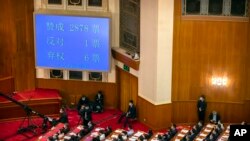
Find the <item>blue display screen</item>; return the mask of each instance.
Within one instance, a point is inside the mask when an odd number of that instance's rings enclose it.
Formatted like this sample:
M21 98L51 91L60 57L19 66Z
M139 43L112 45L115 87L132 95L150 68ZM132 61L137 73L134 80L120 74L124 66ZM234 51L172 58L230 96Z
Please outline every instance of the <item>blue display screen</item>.
M76 70L102 71L106 72L110 70L110 18L104 17L94 17L72 16L59 15L39 14L34 15L35 23L34 21L35 35L35 49L36 67L61 69Z

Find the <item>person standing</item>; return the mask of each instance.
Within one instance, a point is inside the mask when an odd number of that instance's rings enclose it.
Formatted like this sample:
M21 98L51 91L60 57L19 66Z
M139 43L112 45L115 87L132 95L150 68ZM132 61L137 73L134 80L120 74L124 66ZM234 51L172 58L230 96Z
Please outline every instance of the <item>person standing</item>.
M205 100L205 96L203 95L202 94L199 98L198 102L197 103L198 118L200 122L201 121L204 122L205 118L205 114L207 106L207 104Z
M91 120L92 122L92 112L89 106L90 105L85 105L87 106L82 106L79 113L80 113L81 119L82 117L83 124L84 126L88 126L88 124Z

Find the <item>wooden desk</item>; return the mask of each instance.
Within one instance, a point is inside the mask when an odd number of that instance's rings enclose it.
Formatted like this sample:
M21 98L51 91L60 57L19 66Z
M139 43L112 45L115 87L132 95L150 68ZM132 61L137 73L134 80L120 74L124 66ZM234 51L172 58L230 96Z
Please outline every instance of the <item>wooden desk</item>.
M139 131L135 132L132 136L127 139L130 141L137 141L141 135L145 134L145 132L143 131Z
M204 128L203 126L203 128L200 132L196 137L194 140L195 141L203 141L213 130L215 126L215 124L208 123Z
M84 137L80 140L83 141L92 141L93 139L94 138L98 136L100 136L100 132L99 131L104 129L102 128L98 128L100 127L96 128Z
M106 137L105 141L111 141L116 138L118 138L118 135L122 133L122 132L126 130L121 129L117 129L111 133L108 137Z
M174 136L171 140L172 141L179 141L183 139L188 133L190 129L188 128L184 128Z
M70 140L68 139L70 139L72 135L77 135L83 128L83 126L82 125L78 125L78 126L73 129L73 130L68 132L63 138L66 139Z
M57 124L54 128L53 126L50 130L51 131L46 132L45 134L38 137L38 141L47 141L47 139L60 131L60 128L61 130L64 126L64 124L62 123Z
M159 133L154 133L150 140L148 141L161 141L157 138L159 134L160 135L162 136L164 133L161 133L157 132Z
M228 125L225 131L218 137L217 141L227 141L229 137L230 133L230 125Z

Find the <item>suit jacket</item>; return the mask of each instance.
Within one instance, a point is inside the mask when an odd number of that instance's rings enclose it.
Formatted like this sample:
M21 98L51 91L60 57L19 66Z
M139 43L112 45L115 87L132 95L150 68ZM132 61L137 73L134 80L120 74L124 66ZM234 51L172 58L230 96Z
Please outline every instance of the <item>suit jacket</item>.
M128 113L127 117L132 118L136 118L136 108L133 104L132 106L129 106L128 108L127 115Z
M84 109L86 108L82 109L81 109L79 113L80 113L81 117L85 120L89 120L88 121L92 120L92 112L90 108L88 109Z
M206 101L204 101L198 100L197 105L198 112L204 112L206 109L207 105ZM199 107L201 110L202 111L199 111Z
M102 95L101 93L99 98L98 93L95 98L95 103L98 105L103 106L104 104L104 98L103 93Z
M64 123L68 123L68 116L66 112L60 114L60 119L59 117L58 122Z
M220 119L220 116L217 112L217 114L215 114L215 120L216 118L215 122L217 123ZM209 118L209 120L213 120L213 113L210 113Z

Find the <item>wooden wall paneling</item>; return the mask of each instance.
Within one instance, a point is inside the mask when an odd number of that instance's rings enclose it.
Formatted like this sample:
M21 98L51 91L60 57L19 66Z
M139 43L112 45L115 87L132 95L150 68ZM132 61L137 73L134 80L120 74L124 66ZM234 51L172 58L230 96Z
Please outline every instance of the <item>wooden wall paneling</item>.
M245 114L248 114L244 111L247 110L243 107L247 106L247 105L243 103L224 102L211 102L209 101L207 105L206 118L206 122L209 122L208 117L211 112L215 110L216 111L221 115L221 121L224 123L239 123L242 121L246 119ZM196 105L196 101L174 101L173 104L173 122L176 123L194 123L198 122L197 110ZM184 112L187 111L189 112Z
M247 111L249 111L250 103L250 99L249 99L245 101L245 106L244 104L245 110L244 111L245 117L244 121L247 121L245 122L250 123L250 112Z
M129 74L122 71L122 70L118 70L120 71L119 75L120 73L120 93L119 91L120 99L120 109L125 112L126 110L127 112L128 102L131 98L130 91L130 76Z
M170 126L172 121L172 106L171 104L155 105L142 98L139 95L138 97L138 102L137 100L138 110L138 117L140 121L147 125L151 128L155 130L162 129L166 128Z
M34 53L33 22L33 17L34 5L33 0L22 1L8 0L1 5L2 14L0 20L0 34L1 38L0 43L0 65L1 69L0 72L0 76L14 76L15 82L15 89L18 90L33 89L35 85Z
M119 98L120 109L123 111L127 111L128 105L129 100L133 100L134 104L137 105L138 87L138 78L135 76L125 71L118 67L116 69L117 76L117 80L118 88L119 89L118 93L120 100Z
M15 57L14 65L13 67L15 74L14 73L16 84L15 82L16 88L16 90L20 91L21 90L31 89L35 88L35 78L34 47L34 38L33 31L34 33L33 25L33 21L34 1L32 0L28 0L24 2L22 1L13 1L11 2L13 9L13 15L14 19L13 20L15 33L14 31L13 35L15 39L14 42L16 50Z
M15 91L14 86L14 78L10 76L11 77L8 77L0 78L0 92L4 94L10 94L14 92Z
M250 52L250 21L248 24L248 42L247 55L248 53L246 60L247 58L247 63L248 63L246 68L247 72L247 82L246 83L247 85L246 88L247 86L246 99L248 99L249 101L250 97L250 60L249 62L250 58L250 54L249 56ZM248 10L249 14L250 16L250 10ZM249 3L249 8L250 6L250 1Z
M70 80L52 79L36 79L36 87L39 88L44 88L55 89L59 90L61 94L67 105L78 102L79 98L83 95L87 96L90 100L94 100L95 95L96 95L99 90L103 91L104 97L104 103L106 108L117 108L118 102L116 90L116 84L114 83L97 82L87 81Z
M187 113L191 110L196 113L196 109L190 109L195 108L195 104L189 103L189 101L196 101L201 94L205 94L207 100L211 103L210 107L221 112L228 122L233 121L239 121L245 117L245 113L242 112L244 101L249 94L247 79L247 75L248 71L246 69L249 65L249 56L247 52L249 47L249 21L240 21L234 20L230 21L216 20L215 21L195 20L182 18L181 11L181 0L175 1L174 26L173 58L172 94L173 108L173 120L177 122L192 122L196 120L197 116L191 116ZM217 76L221 77L225 75L228 77L228 85L225 87L216 87L211 85L211 80L212 76ZM240 109L235 113L239 114L237 119L234 114L230 114L229 106L232 109ZM187 106L189 109L182 112L178 110Z
M12 72L13 50L13 39L11 35L12 35L12 21L11 23L12 16L12 12L10 6L9 8L10 2L10 0L6 0L5 2L4 0L4 4L1 4L0 7L2 13L0 17L0 69L0 77L3 77L12 76Z

